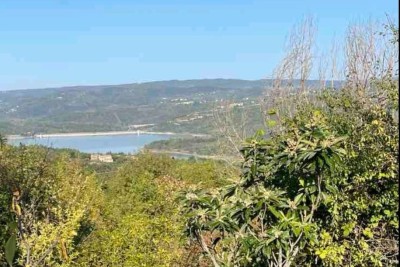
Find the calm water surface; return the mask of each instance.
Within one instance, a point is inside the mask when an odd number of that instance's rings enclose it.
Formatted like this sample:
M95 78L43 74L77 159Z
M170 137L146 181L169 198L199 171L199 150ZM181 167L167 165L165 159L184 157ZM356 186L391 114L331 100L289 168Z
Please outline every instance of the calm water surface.
M105 153L109 152L116 153L136 153L147 144L159 140L165 140L170 138L170 135L158 135L148 134L138 135L131 134L127 135L112 135L92 136L56 137L34 138L29 138L10 140L9 142L14 145L25 144L36 144L43 145L55 148L70 148L79 150L88 153Z

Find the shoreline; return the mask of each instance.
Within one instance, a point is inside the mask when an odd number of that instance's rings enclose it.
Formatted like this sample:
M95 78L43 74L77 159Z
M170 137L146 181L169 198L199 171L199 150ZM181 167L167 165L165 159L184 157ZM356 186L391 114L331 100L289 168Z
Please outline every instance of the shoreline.
M219 155L204 155L193 153L187 151L171 150L167 150L151 149L146 150L148 151L155 154L166 154L174 156L174 155L179 156L193 157L202 159L221 160L229 160L233 158Z
M15 140L29 138L39 138L62 137L74 137L95 136L99 136L122 135L140 135L142 134L147 135L145 134L152 135L175 135L180 136L203 137L208 137L211 135L204 134L182 133L167 132L145 131L110 131L106 132L86 132L64 133L45 134L41 134L34 136L8 135L5 137L9 140Z

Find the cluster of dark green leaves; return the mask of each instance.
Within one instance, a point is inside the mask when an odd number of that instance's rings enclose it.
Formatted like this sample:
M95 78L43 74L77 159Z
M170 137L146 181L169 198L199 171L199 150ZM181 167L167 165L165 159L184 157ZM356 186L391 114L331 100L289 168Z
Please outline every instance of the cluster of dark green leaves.
M336 137L326 124L320 111L314 111L308 124L297 118L288 123L288 131L282 136L268 140L263 139L264 132L260 132L243 147L243 155L245 159L242 169L243 173L239 181L216 192L187 192L184 203L186 210L191 214L187 226L188 233L193 239L198 240L204 239L204 235L209 235L212 241L205 246L212 246L208 256L215 257L219 264L230 266L260 266L271 265L274 261L289 264L300 258L307 258L304 252L309 251L309 243L318 243L317 234L316 213L323 213L325 208L323 202L326 197L326 187L330 185L327 181L330 174L334 172L345 152L341 146L345 137Z

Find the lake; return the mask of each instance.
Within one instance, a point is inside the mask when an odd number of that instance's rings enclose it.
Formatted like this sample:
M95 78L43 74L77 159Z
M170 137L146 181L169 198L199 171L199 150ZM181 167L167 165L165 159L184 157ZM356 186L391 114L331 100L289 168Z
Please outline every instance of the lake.
M135 134L126 134L122 135L110 135L88 136L68 136L56 137L30 138L12 139L8 142L13 145L19 145L20 143L28 145L35 144L47 146L55 148L69 148L76 149L82 152L91 153L105 153L109 152L116 153L130 153L132 154L137 152L147 144L159 140L165 140L171 138L171 135L155 134L143 134L139 135Z

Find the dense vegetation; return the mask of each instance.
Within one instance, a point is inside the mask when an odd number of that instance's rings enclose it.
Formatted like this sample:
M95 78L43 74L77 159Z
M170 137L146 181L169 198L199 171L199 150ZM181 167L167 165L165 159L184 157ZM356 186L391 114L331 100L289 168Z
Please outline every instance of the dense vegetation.
M186 266L188 259L195 266L200 260L200 254L198 249L186 245L182 235L184 222L175 199L178 190L197 184L204 188L210 188L226 184L226 177L235 175L230 168L212 161L198 161L174 160L166 156L158 156L146 153L138 155L134 158L120 155L120 161L111 165L103 163L87 164L87 155L69 150L55 150L42 147L28 146L14 147L4 144L0 150L0 191L1 229L0 236L3 246L0 255L1 266L43 266L168 266L175 265Z
M292 105L290 111L283 115L273 108L269 109L271 135L265 138L265 132L261 131L253 138L249 139L242 149L244 159L240 179L217 190L189 190L183 200L185 212L191 215L186 224L187 235L209 256L215 266L397 266L399 253L398 240L399 183L398 162L399 138L398 133L398 79L391 74L398 75L398 69L394 70L389 63L377 76L367 76L367 83L361 83L359 77L350 74L346 85L339 90L326 89L318 94L307 95L303 92L284 100ZM398 49L398 30L391 28L392 38L386 45L394 45ZM280 128L273 132L274 127ZM379 68L378 64L372 68Z
M387 266L397 264L398 248L398 127L390 113L393 102L388 101L386 105L369 102L363 103L346 91L330 92L321 99L327 104L324 108L310 107L299 109L298 113L284 124L286 128L284 134L265 140L259 136L249 142L243 149L244 158L243 173L239 181L217 192L191 192L186 195L187 210L193 214L187 225L188 235L197 241L217 264L223 266L310 266L314 263L330 266ZM204 241L205 237L211 238L213 246ZM393 93L398 88L392 84L390 89Z

